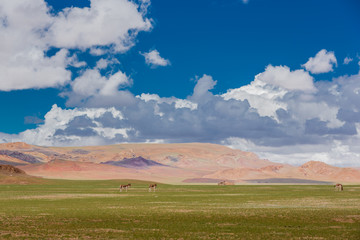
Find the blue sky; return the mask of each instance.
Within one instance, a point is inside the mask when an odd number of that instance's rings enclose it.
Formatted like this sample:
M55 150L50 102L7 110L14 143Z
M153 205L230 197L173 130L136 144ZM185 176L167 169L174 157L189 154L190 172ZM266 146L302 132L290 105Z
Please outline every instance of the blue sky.
M0 39L5 43L0 50L0 96L2 116L0 120L0 140L4 142L17 140L42 145L88 145L127 142L214 142L254 152L273 160L300 163L310 158L340 165L356 165L360 151L357 147L359 122L357 113L360 108L357 95L346 91L358 88L360 43L360 3L355 0L303 0L299 1L277 0L222 0L173 1L147 0L131 2L124 0L89 1L79 0L56 1L35 0L31 3L0 1ZM101 15L109 6L112 10L107 14Z

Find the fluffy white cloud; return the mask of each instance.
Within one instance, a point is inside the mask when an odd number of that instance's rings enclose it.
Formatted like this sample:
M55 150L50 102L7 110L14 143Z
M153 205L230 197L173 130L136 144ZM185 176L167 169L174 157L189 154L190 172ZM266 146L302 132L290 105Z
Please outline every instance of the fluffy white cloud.
M97 65L98 68L90 69L85 70L82 74L71 82L71 89L67 92L62 93L62 96L67 97L67 106L100 107L115 106L128 103L133 102L135 97L129 92L125 90L120 90L132 84L132 80L128 77L123 72L119 71L111 75L107 76L102 76L99 69L99 61Z
M170 61L161 57L159 52L156 49L146 53L142 53L142 54L145 58L145 62L149 65L153 67L160 66L166 66L170 65Z
M12 1L0 0L0 91L8 91L21 89L54 87L63 86L71 81L71 72L67 70L67 66L82 67L87 63L77 61L76 55L69 56L68 48L78 48L82 49L91 48L95 53L106 52L100 47L106 47L117 52L124 52L134 44L134 39L139 31L147 31L151 29L151 20L145 17L146 9L150 1L143 0L140 6L131 1L123 0L91 0L90 8L67 8L55 15L49 14L50 10L44 0L20 0ZM53 47L61 49L53 55L46 54Z
M79 108L65 110L60 108L55 104L50 111L46 114L44 123L36 129L27 130L19 134L18 138L28 143L48 146L57 145L80 144L88 144L92 145L97 144L103 144L107 142L103 139L111 139L116 137L116 135L120 135L127 138L127 132L132 129L120 128L112 129L104 126L97 119L106 114L110 114L115 119L123 121L124 117L122 113L114 108L97 108L77 109ZM82 119L80 121L76 119ZM76 128L73 127L75 124Z
M287 90L297 90L307 92L315 92L316 90L313 83L313 78L308 73L303 70L290 71L289 67L285 66L276 66L268 65L263 73L258 74L255 78L256 81L261 81L271 85L276 86L283 88Z
M65 9L54 18L54 22L49 30L50 40L53 45L62 48L89 48L96 46L113 45L114 50L118 52L123 52L129 49L134 44L133 39L139 31L147 31L151 29L151 21L143 16L143 13L139 11L139 7L134 2L126 0L91 0L90 8L79 8L75 7Z
M66 59L68 54L67 50L61 50L51 57L46 57L41 49L35 48L24 49L24 51L16 53L18 55L3 56L7 54L0 53L0 90L5 91L34 88L36 89L41 88L54 87L61 86L70 81L71 77L71 72L65 69L68 62Z
M52 87L62 85L70 81L71 76L71 72L65 69L68 63L67 58L68 54L67 50L62 50L58 52L53 56L47 57L45 52L48 48L45 29L51 26L52 19L48 12L48 8L43 0L25 1L27 0L11 1L6 1L2 0L0 3L0 19L2 19L0 26L0 90L4 91L8 91L16 89L39 88Z
M287 109L287 104L281 100L288 91L284 89L268 84L262 81L255 77L255 80L248 85L235 89L228 90L227 92L221 96L226 100L234 99L243 101L247 100L252 108L256 109L260 116L268 116L277 119L276 111L279 109Z
M248 85L235 89L227 90L229 91L221 96L226 100L235 99L235 100L248 101L251 107L255 109L261 116L267 116L278 120L277 113L276 113L279 109L288 110L288 105L287 101L284 101L284 96L288 93L294 91L299 91L307 94L311 94L317 91L315 85L314 87L313 79L308 73L303 70L290 71L289 67L285 66L276 66L268 65L264 72L256 75L254 80Z
M73 92L78 95L87 96L93 96L97 94L107 96L116 94L120 86L125 86L130 84L128 77L122 72L118 72L111 76L107 78L101 75L99 71L90 69L85 71L84 74L77 78L71 83Z
M327 52L327 50L323 49L317 53L315 57L310 57L308 61L304 64L301 66L303 67L308 71L315 74L323 73L327 73L328 72L333 71L333 66L335 65L336 67L337 63L337 60L335 56L334 52Z

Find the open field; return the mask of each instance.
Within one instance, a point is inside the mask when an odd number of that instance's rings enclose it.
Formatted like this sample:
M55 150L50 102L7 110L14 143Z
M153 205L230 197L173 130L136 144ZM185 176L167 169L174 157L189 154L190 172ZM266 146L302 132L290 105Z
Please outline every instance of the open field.
M344 192L335 192L332 186L326 185L245 185L237 186L189 185L159 185L158 191L149 193L146 182L109 180L103 181L82 181L46 180L45 184L37 185L0 185L0 239L149 239L360 239L360 186L345 186ZM127 193L118 191L119 184L131 182L133 186Z

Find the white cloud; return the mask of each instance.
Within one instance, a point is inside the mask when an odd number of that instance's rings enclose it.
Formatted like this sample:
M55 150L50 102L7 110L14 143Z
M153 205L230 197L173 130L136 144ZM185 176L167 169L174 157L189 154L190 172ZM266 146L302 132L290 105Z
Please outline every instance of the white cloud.
M191 97L191 99L195 100L197 102L203 100L207 100L209 95L210 97L212 94L208 91L211 90L212 90L217 83L211 76L205 74L200 78L198 79L196 84L194 88L193 94Z
M157 103L158 104L166 103L172 105L170 104L175 104L175 108L177 109L182 108L187 108L191 110L196 110L198 105L195 103L189 100L183 99L179 99L174 97L168 98L161 98L159 95L155 94L147 94L143 93L139 96L135 96L138 98L146 102L153 101Z
M46 114L44 124L41 125L36 129L27 130L19 134L19 138L27 143L47 146L58 145L60 146L72 144L77 145L88 144L92 145L97 144L103 144L107 141L103 139L112 139L118 134L127 137L127 131L132 129L121 128L114 129L103 127L101 123L97 119L105 114L110 114L114 119L123 120L124 118L122 113L114 108L78 109L79 108L65 110L60 108L56 105L53 105L52 109ZM72 134L71 131L67 131L67 135L58 133L64 131L70 127L72 121L80 117L88 119L94 126L82 126L90 131L94 131L95 135L80 136L76 134Z
M116 73L107 78L101 75L98 70L93 70L89 69L84 72L81 76L77 78L71 83L73 92L78 95L87 96L91 96L99 94L100 95L113 95L117 92L119 87L129 85L129 80L125 74L121 72Z
M99 47L93 47L91 48L90 49L90 54L95 56L99 56L104 55L107 53L107 50Z
M152 26L150 20L143 17L143 15L139 10L139 6L132 2L127 0L91 0L90 8L79 8L75 7L65 9L55 17L54 22L49 31L51 41L54 46L68 48L90 48L94 46L99 46L114 45L114 50L118 52L123 52L129 49L134 44L133 39L139 31L146 31L150 30Z
M31 1L21 0L16 1L0 1L0 19L4 19L5 23L0 25L0 90L7 91L18 89L36 88L55 87L67 83L71 77L71 72L66 70L68 53L65 49L58 52L53 56L47 57L44 52L49 48L46 39L44 29L48 28L52 23L52 19L48 12L48 8L43 0L35 0Z
M103 58L99 59L96 63L96 68L99 69L106 69L109 65L113 67L114 66L118 64L120 64L120 62L116 59L114 58L110 59L106 59Z
M127 91L120 90L132 84L132 80L120 71L108 76L102 76L98 68L88 69L84 72L78 77L71 82L71 87L70 91L62 93L62 96L67 97L67 105L70 106L99 107L108 106L112 106L127 102L132 102L134 98L132 94Z
M76 55L69 56L68 48L92 49L91 53L104 54L109 49L118 52L124 52L134 45L134 39L139 31L147 31L151 29L151 20L145 17L146 9L150 1L141 1L140 7L131 1L123 0L91 0L91 8L67 8L55 15L49 14L50 10L44 0L22 0L10 1L0 0L0 17L1 21L0 28L0 91L8 91L22 89L56 87L65 85L71 81L71 72L67 70L67 66L84 67L86 63L77 61ZM48 56L46 52L53 47L61 49L54 55Z
M166 66L170 65L170 61L161 57L159 52L157 50L153 50L151 51L146 53L142 53L142 54L145 58L145 62L149 65L154 67L159 66Z
M353 61L353 58L347 57L346 56L343 62L343 64L347 65L348 64Z
M285 66L276 66L268 65L265 70L266 71L255 76L255 81L261 81L265 83L270 84L274 86L280 87L287 90L296 91L312 92L316 92L316 88L314 86L313 82L313 78L308 73L301 69L301 70L290 71L289 67Z
M84 61L79 61L77 56L78 55L74 54L66 60L68 60L68 65L78 68L83 67L84 67L88 64Z
M276 111L279 109L287 110L287 104L281 100L288 91L284 89L271 85L265 83L257 78L248 85L235 89L228 90L227 92L221 96L226 100L234 99L243 101L247 100L252 108L256 109L260 116L267 116L272 117L277 120Z
M229 91L221 96L226 100L235 99L249 102L250 106L258 112L260 116L267 116L272 118L279 122L277 111L281 109L288 112L292 118L303 125L308 120L316 118L325 122L328 128L338 128L343 126L344 122L336 118L339 110L339 106L332 106L324 101L320 101L314 94L316 94L316 88L313 83L312 78L308 73L301 70L291 72L288 67L284 66L276 67L269 65L264 72L256 75L255 80L248 85L235 89L227 90ZM330 87L328 91L333 94L334 88Z
M68 53L67 50L61 50L51 57L44 56L44 53L41 49L35 48L29 48L10 56L5 53L0 53L0 90L5 91L34 88L36 89L41 88L56 87L61 86L69 82L71 78L71 72L65 69L68 63L67 58Z
M334 52L327 52L327 50L323 49L317 53L315 57L310 57L308 61L304 64L301 66L303 67L308 71L315 74L324 73L330 72L333 71L333 65L337 66L337 60L335 56Z

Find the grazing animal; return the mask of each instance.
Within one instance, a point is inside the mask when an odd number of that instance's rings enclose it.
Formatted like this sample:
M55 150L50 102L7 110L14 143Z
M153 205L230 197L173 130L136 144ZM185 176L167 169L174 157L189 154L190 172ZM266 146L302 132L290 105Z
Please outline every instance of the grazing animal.
M226 185L234 185L234 182L224 181L222 181L217 184L223 186Z
M343 191L343 185L339 183L338 183L334 185L335 191Z
M157 185L158 184L150 184L149 187L149 192L153 191L151 190L153 189L155 193Z
M127 193L128 188L132 187L131 186L130 182L129 184L125 185L120 185L119 189L121 193L123 189L125 189Z
M225 181L222 181L217 184L219 185L225 185Z

